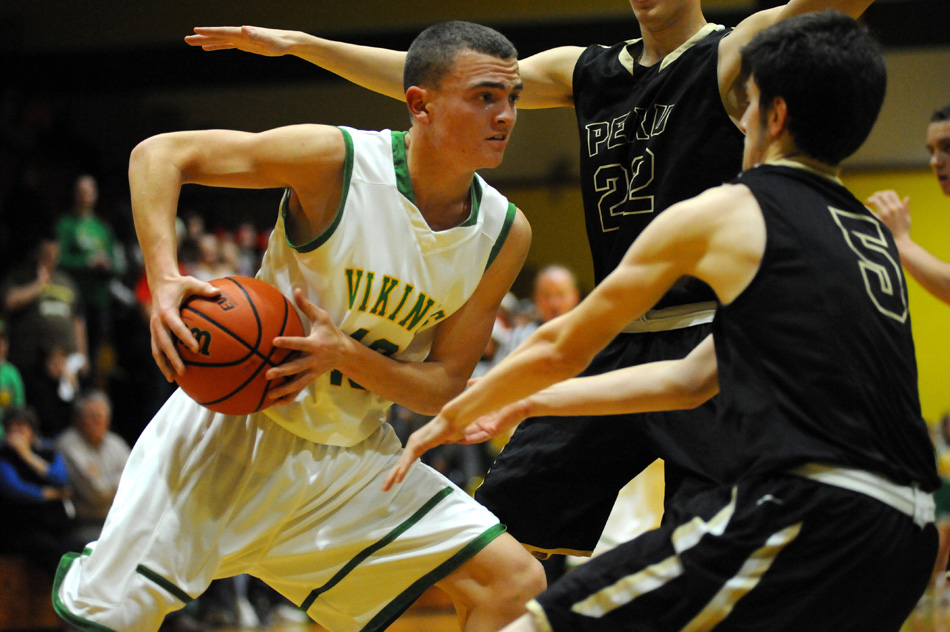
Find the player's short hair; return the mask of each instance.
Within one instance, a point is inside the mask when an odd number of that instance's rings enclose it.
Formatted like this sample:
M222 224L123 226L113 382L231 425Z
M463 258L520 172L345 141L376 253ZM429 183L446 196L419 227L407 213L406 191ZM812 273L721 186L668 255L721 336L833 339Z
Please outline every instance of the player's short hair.
M939 109L934 112L930 120L931 123L945 121L950 120L950 105L947 105Z
M855 20L838 11L825 11L787 19L761 31L742 50L742 79L752 76L760 91L759 105L764 120L775 98L782 97L787 105L788 128L798 148L813 158L830 165L836 165L856 151L867 138L881 109L886 89L886 64L877 44Z
M404 68L404 90L412 86L438 86L443 77L447 75L451 69L458 53L469 50L506 60L517 58L517 51L513 44L503 35L490 27L463 21L450 21L430 26L415 38L408 51Z

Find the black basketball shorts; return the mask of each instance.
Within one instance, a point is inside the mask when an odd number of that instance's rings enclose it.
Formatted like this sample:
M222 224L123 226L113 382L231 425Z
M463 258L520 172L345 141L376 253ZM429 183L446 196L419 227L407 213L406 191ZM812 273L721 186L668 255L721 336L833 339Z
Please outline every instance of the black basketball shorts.
M646 632L699 631L839 632L898 631L928 584L938 546L934 523L921 526L906 514L866 495L787 474L767 478L743 480L734 488L720 488L691 497L688 511L678 502L668 508L668 520L663 526L601 555L569 573L528 605L539 628L559 632Z

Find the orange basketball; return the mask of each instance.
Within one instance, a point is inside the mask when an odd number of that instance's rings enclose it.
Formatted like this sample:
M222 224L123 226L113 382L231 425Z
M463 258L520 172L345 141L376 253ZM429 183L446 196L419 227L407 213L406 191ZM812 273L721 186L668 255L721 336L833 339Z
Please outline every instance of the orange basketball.
M267 370L282 363L295 351L273 347L273 338L280 336L304 336L304 330L300 318L288 299L277 289L265 282L249 277L232 276L210 281L222 291L219 296L211 298L192 296L181 306L181 318L199 343L199 351L193 352L176 340L176 348L186 367L185 373L177 378L178 385L198 403L216 412L236 415L253 413L264 408L267 393L275 384L265 378Z

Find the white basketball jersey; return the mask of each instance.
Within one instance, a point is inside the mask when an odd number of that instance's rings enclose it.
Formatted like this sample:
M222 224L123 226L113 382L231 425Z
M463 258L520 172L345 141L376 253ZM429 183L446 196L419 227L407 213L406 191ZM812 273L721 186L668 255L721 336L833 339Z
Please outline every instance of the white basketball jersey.
M472 211L467 221L449 230L432 231L415 204L406 161L405 132L366 131L340 127L346 143L343 196L334 221L320 236L303 245L291 245L286 234L284 220L290 193L286 192L281 203L281 211L258 276L291 297L293 288L301 288L306 296L324 311L341 330L371 348L403 362L421 362L427 358L437 325L461 307L476 289L484 272L503 244L515 215L515 206L476 175L472 185ZM295 434L321 444L348 446L362 441L379 427L391 402L365 390L336 370L316 378L290 405L270 407L262 413Z

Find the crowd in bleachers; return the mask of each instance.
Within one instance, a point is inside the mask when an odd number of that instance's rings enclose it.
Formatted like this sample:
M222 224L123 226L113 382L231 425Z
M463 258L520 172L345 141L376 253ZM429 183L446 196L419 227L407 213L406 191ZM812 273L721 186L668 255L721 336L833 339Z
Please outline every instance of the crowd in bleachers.
M164 379L151 357L148 321L150 295L129 212L124 171L101 169L102 162L42 104L4 102L0 112L0 516L0 554L26 556L52 577L61 556L96 539L112 503L129 450L147 423L175 387ZM179 219L180 262L183 272L207 279L234 274L254 276L270 231L245 221L207 225L206 214L193 209ZM168 631L267 621L287 605L271 590L244 580L221 582L191 609L193 617L176 617ZM100 195L100 180L106 183L107 195Z

